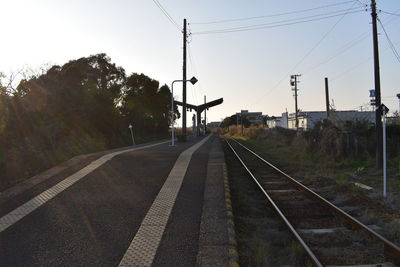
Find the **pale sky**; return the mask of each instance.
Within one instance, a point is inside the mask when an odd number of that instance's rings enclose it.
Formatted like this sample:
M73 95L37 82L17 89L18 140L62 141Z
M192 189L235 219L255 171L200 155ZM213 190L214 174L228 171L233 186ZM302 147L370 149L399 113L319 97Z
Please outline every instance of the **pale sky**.
M324 77L330 77L330 96L338 110L356 109L369 102L369 90L374 88L372 48L371 11L362 11L361 4L370 2L366 0L284 0L201 0L157 0L182 28L183 18L188 20L191 33L188 60L188 78L194 75L200 81L194 86L188 85L188 103L201 104L206 94L209 101L223 97L225 102L207 112L208 121L217 121L243 109L262 112L269 115L280 115L287 108L289 112L294 112L294 101L289 83L290 74L302 74L299 86L299 108L304 111L325 110ZM0 54L0 71L7 74L27 66L35 68L48 63L61 65L70 60L104 52L118 65L123 67L129 74L133 72L143 73L170 86L173 80L182 79L182 34L166 17L152 0L0 0L2 12L0 19L2 35ZM379 25L379 30L382 100L392 111L399 109L399 102L395 95L400 92L399 78L400 64L389 47L385 34ZM262 24L320 15L341 14L348 14L310 22L256 30L218 34L195 34L200 32ZM400 54L400 16L381 12L379 15L390 38ZM378 9L386 12L400 14L400 0L377 0ZM208 22L263 16L263 18L208 24L195 24L201 22ZM181 85L176 83L174 94L179 101L182 94ZM271 15L321 7L328 7L278 16ZM188 114L188 126L192 115Z

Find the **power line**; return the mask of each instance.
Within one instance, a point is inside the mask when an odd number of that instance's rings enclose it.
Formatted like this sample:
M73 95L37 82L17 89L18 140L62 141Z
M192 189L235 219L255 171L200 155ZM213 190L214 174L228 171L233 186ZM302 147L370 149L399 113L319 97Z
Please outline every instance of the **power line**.
M300 13L308 12L311 11L325 8L329 7L342 5L350 3L354 1L354 0L350 1L346 1L338 3L327 5L312 8L299 10L295 11L292 11L281 13L266 15L257 16L249 17L238 18L221 20L205 22L198 22L190 23L194 25L196 24L198 25L217 24L231 22L240 21L244 21L256 19L266 18L275 17L293 14Z
M383 24L379 18L378 17L378 22L379 22L384 32L390 47L392 51L399 63L400 63L400 56L396 49L387 32L383 25Z
M395 16L400 16L400 14L396 13L388 12L381 10L379 11L382 13L383 13Z
M340 48L335 51L334 54L326 58L318 63L314 65L304 72L302 73L307 73L329 62L340 55L344 53L348 50L367 38L368 36L369 38L369 31L365 31L357 37ZM398 18L392 18L390 19L383 22L387 25L388 25Z
M316 64L311 67L307 70L304 72L307 73L329 62L340 55L344 53L359 43L364 40L368 37L368 34L364 32L364 33L360 35L340 48L336 50L336 52L332 55L328 57Z
M192 59L192 55L191 50L189 45L188 44L188 49L189 61L190 69L193 75L195 72L195 70L193 66L194 64ZM195 90L193 86L192 87L192 95L196 105L198 104L196 91Z
M348 13L345 13L336 22L322 37L310 50L295 66L293 69L297 68L311 53L315 50L336 27L343 19ZM352 6L347 10L349 11L351 10L353 6Z
M181 31L181 27L179 25L169 14L165 9L159 2L158 0L153 0L153 1L162 12L173 25L180 31Z
M194 74L199 75L195 58L193 54L193 51L189 43L188 47L189 57L191 63L191 67L193 67L193 70ZM202 83L200 82L199 81L196 85L198 86L196 87L200 89L200 94L205 95L206 95L206 93L202 86Z
M365 7L368 6L367 4L362 2L359 0L353 0L358 3L362 6L364 7L365 5Z
M306 58L310 56L310 55L323 41L335 28L343 19L347 14L346 12L342 17L339 18L333 25L322 37L301 59L278 83L274 87L264 94L264 96L270 93L275 89L286 79L288 75L294 71ZM351 10L354 5L354 4L347 10L349 11ZM264 97L260 98L263 99Z
M358 63L359 64L354 65L346 70L335 76L330 80L332 81L337 80L343 76L347 75L348 74L362 65L366 62L372 59L372 56L369 56L369 57ZM386 52L389 48L385 48L387 49L382 50L382 52ZM398 44L397 42L396 44Z
M203 31L191 33L194 35L213 34L216 34L238 32L257 30L270 28L274 28L291 25L299 24L313 21L317 21L331 18L341 16L346 14L350 14L362 12L364 10L358 10L356 11L339 13L339 14L323 16L327 14L315 15L311 16L302 18L288 20L269 23L252 25L240 27L217 30ZM317 18L311 19L311 17L318 17L319 15L319 18ZM286 22L284 21L294 21L292 22L284 23ZM337 12L333 12L329 14L336 13Z

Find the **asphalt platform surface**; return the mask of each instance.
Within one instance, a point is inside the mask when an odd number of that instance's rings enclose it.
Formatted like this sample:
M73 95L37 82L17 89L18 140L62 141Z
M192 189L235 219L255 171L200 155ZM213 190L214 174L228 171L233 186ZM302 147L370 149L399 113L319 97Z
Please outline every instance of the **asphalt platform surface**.
M168 176L180 153L203 138L199 138L171 147L166 144L124 153L114 157L50 200L0 233L0 266L118 266L124 254L140 226L142 221ZM218 141L216 136L212 136L207 142L194 152L160 244L152 266L196 266L196 257L199 251L199 237L208 160L210 150ZM44 190L60 181L78 169L83 167L81 160L56 175L48 177L36 185L12 195L0 199L0 217L5 215ZM95 156L82 159L90 163Z

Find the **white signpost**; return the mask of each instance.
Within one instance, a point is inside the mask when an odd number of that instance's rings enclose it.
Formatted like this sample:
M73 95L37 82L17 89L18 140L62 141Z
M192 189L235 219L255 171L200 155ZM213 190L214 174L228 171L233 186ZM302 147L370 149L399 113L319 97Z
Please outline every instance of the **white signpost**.
M129 128L131 133L132 143L132 145L135 145L134 136L133 137L133 132L132 128L133 128L132 124L129 124Z
M382 118L383 138L383 194L384 198L386 198L387 192L387 179L386 160L387 162L386 155L386 114L388 113L389 109L383 104L382 103L380 107L382 111Z

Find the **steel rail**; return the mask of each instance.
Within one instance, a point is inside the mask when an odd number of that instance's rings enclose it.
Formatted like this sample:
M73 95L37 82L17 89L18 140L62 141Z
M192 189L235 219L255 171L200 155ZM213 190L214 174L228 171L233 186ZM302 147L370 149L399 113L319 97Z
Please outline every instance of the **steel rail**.
M355 227L361 229L365 231L372 237L383 243L388 250L395 255L397 259L400 260L400 249L397 245L390 241L361 222L327 200L313 191L308 188L293 178L279 169L269 162L236 140L232 139L234 141L265 163L271 167L293 183L300 189L304 191L319 201L320 201L327 207L345 219Z
M242 160L235 150L231 145L227 139L226 141L228 145L246 170L264 194L270 203L281 218L294 236L304 249L307 253L310 258L315 265L315 266L322 267L324 266L318 259L313 252L305 242L300 236L295 229L282 212L269 195L261 185L253 174L248 168Z

